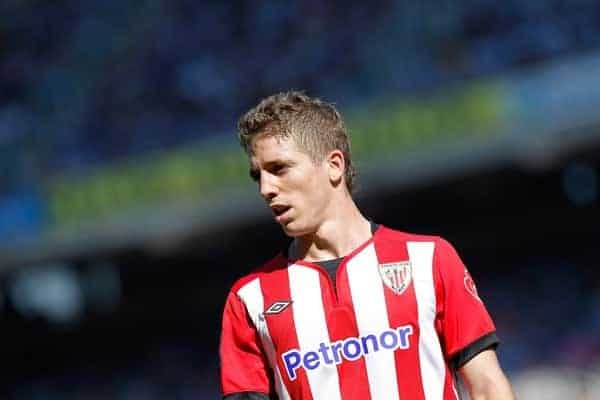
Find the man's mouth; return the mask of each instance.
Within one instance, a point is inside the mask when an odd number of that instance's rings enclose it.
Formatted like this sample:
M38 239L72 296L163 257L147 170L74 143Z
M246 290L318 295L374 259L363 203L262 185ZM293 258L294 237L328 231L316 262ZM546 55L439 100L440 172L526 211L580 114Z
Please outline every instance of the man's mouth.
M270 207L274 215L278 221L279 222L281 222L279 218L283 217L286 212L291 209L291 207L286 205L275 205Z

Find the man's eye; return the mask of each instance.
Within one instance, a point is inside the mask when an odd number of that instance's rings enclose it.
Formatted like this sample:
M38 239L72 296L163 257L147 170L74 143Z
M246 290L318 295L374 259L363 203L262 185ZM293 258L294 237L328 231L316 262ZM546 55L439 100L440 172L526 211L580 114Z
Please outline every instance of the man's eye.
M277 165L272 168L271 173L275 174L276 175L280 175L286 171L287 170L287 166L283 165Z

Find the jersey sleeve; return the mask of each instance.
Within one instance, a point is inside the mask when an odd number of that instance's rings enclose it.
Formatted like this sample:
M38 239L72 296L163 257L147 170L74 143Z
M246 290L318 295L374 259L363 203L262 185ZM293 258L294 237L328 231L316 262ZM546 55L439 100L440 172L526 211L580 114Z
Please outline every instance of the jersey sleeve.
M498 341L495 331L495 326L483 302L479 296L473 280L466 267L453 247L445 240L439 238L434 256L434 273L436 277L436 300L438 309L436 327L441 340L445 356L454 367L460 367L480 352L497 345Z
M220 366L221 388L223 396L247 392L254 392L268 395L271 387L270 370L261 346L259 337L242 301L235 293L230 292L227 298L223 315L220 348Z

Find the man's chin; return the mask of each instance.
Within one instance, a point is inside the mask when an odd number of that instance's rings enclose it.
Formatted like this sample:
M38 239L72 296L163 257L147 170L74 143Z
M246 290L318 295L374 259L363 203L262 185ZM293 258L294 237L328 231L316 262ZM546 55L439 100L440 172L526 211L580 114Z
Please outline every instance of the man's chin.
M290 222L280 224L285 234L290 237L295 237L293 238L306 234L305 230L299 228L294 222L295 221L288 221Z

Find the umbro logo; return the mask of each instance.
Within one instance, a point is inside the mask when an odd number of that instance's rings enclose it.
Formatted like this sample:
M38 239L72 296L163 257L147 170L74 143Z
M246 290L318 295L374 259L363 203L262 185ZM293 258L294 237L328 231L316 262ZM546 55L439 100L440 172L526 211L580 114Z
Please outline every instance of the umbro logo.
M292 304L292 301L277 301L272 304L265 310L263 314L265 315L269 315L278 314L285 310L288 306Z

